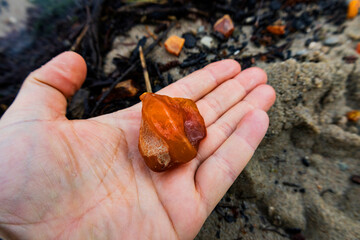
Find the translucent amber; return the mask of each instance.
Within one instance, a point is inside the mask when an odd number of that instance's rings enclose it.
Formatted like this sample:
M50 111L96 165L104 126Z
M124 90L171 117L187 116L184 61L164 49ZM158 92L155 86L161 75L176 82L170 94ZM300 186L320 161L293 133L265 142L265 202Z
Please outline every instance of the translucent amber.
M166 49L168 52L177 56L179 56L180 53L182 49L185 42L185 39L183 38L181 38L175 35L173 35L167 39L164 44Z
M232 21L232 20L228 14L226 14L214 24L214 30L221 33L222 34L227 38L231 36L234 30L234 25Z
M285 30L286 26L274 25L270 26L267 26L267 31L268 31L273 34L276 35L283 35L285 34Z
M142 103L142 117L139 140L139 150L149 168L157 172L163 171L181 164L186 163L193 159L197 154L197 150L200 142L206 135L206 129L204 121L197 108L196 104L191 99L177 98L172 98L167 96L150 93L145 93L140 96Z
M356 122L360 120L360 111L358 110L354 110L352 111L351 111L347 113L347 117L349 121Z
M348 7L347 18L351 19L356 17L359 11L360 3L360 1L358 0L351 0L349 3Z

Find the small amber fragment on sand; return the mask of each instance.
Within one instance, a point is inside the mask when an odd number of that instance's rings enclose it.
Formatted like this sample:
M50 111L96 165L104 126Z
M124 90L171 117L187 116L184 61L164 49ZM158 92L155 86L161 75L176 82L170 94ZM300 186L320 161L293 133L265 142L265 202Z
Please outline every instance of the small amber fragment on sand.
M347 18L351 19L356 17L359 11L360 4L360 0L351 0L348 6L347 17Z
M358 43L356 49L357 53L359 53L360 55L360 43Z
M147 165L152 171L160 172L188 162L197 156L197 150L200 142L206 135L206 129L204 121L197 108L196 104L191 99L177 98L172 98L167 96L150 93L145 93L140 96L142 103L142 117L139 140L139 150Z
M348 120L354 122L358 122L356 121L360 120L360 111L358 110L355 110L348 112L347 115Z
M167 39L164 44L166 49L168 52L177 56L179 55L182 49L185 42L185 39L183 38L181 38L175 35L173 35Z
M276 35L284 35L285 33L285 27L287 26L281 25L270 25L272 26L267 26L267 31L268 31L273 34Z
M105 103L118 99L122 99L127 97L131 97L135 96L138 92L139 91L137 87L134 84L133 80L129 79L129 80L124 81L117 84L114 89L108 96L104 101ZM102 90L104 94L104 92L108 91L109 88L105 88Z
M214 25L214 31L216 31L222 34L227 38L230 37L234 30L234 26L232 20L228 14L227 14L222 17L223 18L218 19L216 23Z

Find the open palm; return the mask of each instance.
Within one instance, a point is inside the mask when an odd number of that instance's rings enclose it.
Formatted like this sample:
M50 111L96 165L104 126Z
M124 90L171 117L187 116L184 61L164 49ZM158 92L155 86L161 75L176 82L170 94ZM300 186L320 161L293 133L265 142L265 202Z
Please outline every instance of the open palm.
M141 118L141 104L110 114L87 120L69 120L65 118L66 101L81 85L85 78L86 66L82 58L74 53L68 52L60 55L28 77L14 103L4 115L0 122L0 235L25 239L190 239L195 237L206 218L248 162L266 132L269 121L265 112L273 104L275 97L273 89L266 84L266 74L258 68L248 69L240 73L240 66L235 61L226 60L212 64L163 89L158 93L174 97L190 98L195 101L205 121L208 134L200 145L197 157L192 161L175 169L161 173L155 173L147 168L138 150L138 137Z

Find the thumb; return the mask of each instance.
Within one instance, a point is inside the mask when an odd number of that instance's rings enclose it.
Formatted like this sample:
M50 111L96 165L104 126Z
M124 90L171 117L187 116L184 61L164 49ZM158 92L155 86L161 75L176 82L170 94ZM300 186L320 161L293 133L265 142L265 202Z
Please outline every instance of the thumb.
M10 123L22 121L41 120L54 120L61 117L65 118L66 108L67 103L66 98L71 96L80 88L86 77L86 65L84 59L78 54L74 52L64 52L53 59L39 69L33 72L27 77L22 86L18 95L13 103L9 108L2 118L2 123L6 122Z

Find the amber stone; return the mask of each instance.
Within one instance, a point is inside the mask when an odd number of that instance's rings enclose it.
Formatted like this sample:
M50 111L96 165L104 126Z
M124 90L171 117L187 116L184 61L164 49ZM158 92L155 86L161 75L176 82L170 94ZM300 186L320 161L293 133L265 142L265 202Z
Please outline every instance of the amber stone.
M182 49L185 42L185 39L183 38L181 38L175 35L172 35L166 40L164 44L166 49L168 52L177 56L179 55Z
M126 80L117 84L113 90L104 101L104 103L106 103L111 102L111 101L135 96L138 92L139 90L135 85L133 80L131 79L127 80ZM104 94L107 90L108 91L109 88L103 88L102 91Z
M347 18L351 19L356 17L358 14L360 5L360 1L358 0L352 0L349 2L347 14Z
M360 111L358 110L354 110L352 111L351 111L347 113L347 117L349 121L356 122L360 120Z
M272 26L267 26L267 31L268 31L273 34L276 35L283 35L285 34L285 30L286 26L282 25L283 26L277 25L270 25Z
M139 150L147 165L152 171L160 172L188 162L194 158L197 154L198 147L200 142L206 135L206 129L204 121L197 108L196 104L191 99L177 98L172 98L167 96L150 93L145 93L140 96L142 103L142 116L139 140Z
M222 34L227 38L231 36L234 30L234 25L232 20L228 14L227 14L220 18L214 25L214 31L216 31Z

